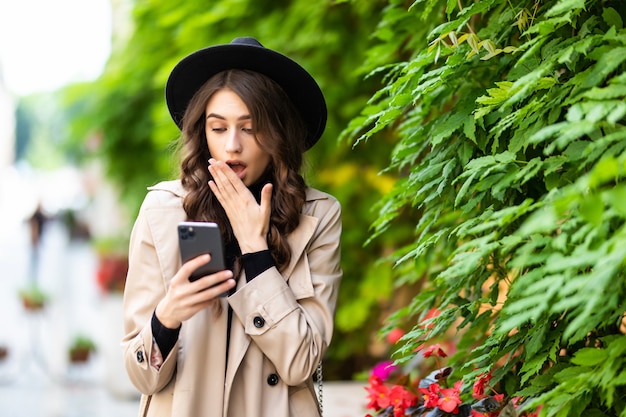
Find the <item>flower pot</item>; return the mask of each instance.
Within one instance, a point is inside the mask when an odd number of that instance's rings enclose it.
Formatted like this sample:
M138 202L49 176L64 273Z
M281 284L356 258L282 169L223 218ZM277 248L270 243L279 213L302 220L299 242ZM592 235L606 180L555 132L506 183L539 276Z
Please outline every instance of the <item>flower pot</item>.
M5 346L0 346L0 362L5 360L8 356L9 352L9 349Z
M29 311L38 311L43 309L45 305L45 301L36 300L25 297L23 297L22 300L22 304L25 309Z
M29 311L38 311L43 309L49 297L41 288L36 285L32 285L27 287L20 290L18 295L24 308Z
M84 363L88 361L90 357L91 351L88 349L74 349L69 352L69 359L71 363Z

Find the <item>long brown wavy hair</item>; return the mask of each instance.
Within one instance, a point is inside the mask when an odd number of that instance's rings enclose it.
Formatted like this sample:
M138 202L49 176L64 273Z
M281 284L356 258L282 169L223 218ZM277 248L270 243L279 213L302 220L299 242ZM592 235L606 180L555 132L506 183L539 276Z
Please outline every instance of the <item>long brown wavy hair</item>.
M216 92L227 87L239 96L247 107L251 117L253 130L260 148L271 156L268 168L262 179L265 183L272 182L273 188L268 245L278 270L284 269L290 263L291 253L286 238L298 225L300 213L305 201L305 182L301 174L305 145L306 129L301 117L281 87L271 79L257 72L242 70L227 70L214 75L197 91L189 103L183 118L182 141L181 183L188 193L183 202L183 207L189 219L200 221L212 221L219 225L225 243L232 242L235 238L226 214L219 202L208 186L208 182L211 177L208 170L209 151L205 131L205 112L207 103ZM240 269L240 258L235 259L235 277Z

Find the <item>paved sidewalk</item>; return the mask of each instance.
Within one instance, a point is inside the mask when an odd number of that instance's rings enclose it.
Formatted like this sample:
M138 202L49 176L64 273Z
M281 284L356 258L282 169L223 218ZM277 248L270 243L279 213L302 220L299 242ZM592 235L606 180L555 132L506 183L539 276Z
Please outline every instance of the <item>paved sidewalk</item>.
M17 212L6 209L10 200L0 189L0 315L0 347L9 347L9 357L0 360L0 415L14 417L136 417L138 408L138 394L130 384L123 369L119 344L121 337L121 312L118 300L103 296L96 287L95 276L96 259L91 247L85 242L70 241L64 228L57 222L49 223L42 244L37 279L39 285L51 296L51 302L41 313L28 313L19 302L18 291L29 283L30 250L27 225ZM329 417L363 417L366 413L364 383L324 381L324 416ZM67 348L72 338L78 334L86 334L96 341L99 350L86 364L78 365L70 364L67 359Z
M2 404L2 416L25 417L138 417L138 401L131 399L114 398L99 382L78 381L59 383L43 380L24 380L20 382L0 385L0 404ZM362 384L353 382L338 382L334 381L325 383L324 392L324 417L362 417L366 415L363 401L357 400L364 397Z

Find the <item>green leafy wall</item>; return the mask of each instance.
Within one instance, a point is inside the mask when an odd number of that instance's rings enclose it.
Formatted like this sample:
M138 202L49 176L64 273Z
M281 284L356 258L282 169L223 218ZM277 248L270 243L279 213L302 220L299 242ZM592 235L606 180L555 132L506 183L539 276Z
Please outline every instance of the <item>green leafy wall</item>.
M405 57L391 65L382 61L376 72L385 76L382 86L342 134L359 146L379 142L391 131L398 136L386 171L402 176L377 206L380 214L374 224L374 242L404 227L406 212L417 215L412 241L393 254L399 282L417 284L422 290L388 322L389 329L399 325L409 330L395 356L401 361L410 361L420 343L452 337L459 348L451 363L468 382L481 372L492 371L500 393L533 399L531 406L543 405L542 416L626 416L626 337L622 326L626 296L625 266L626 254L626 51L626 2L593 0L528 1L494 0L417 0L413 2L390 0L376 31L374 48ZM432 307L442 312L427 326L417 325Z

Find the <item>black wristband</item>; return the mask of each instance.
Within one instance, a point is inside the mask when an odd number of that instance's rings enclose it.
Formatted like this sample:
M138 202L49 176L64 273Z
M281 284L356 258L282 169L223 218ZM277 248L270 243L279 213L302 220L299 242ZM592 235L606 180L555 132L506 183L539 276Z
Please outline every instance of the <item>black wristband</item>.
M249 282L256 277L271 267L276 266L269 250L243 254L241 259L246 276L246 281Z
M158 346L164 361L176 343L180 332L181 326L175 329L171 329L164 326L159 320L156 315L156 312L153 312L151 323L151 325L153 336Z

